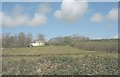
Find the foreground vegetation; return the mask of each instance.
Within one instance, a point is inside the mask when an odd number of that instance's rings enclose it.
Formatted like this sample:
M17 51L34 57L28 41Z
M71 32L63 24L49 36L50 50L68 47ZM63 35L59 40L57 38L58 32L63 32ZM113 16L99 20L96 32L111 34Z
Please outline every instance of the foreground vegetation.
M96 51L92 51L82 50L68 46L47 46L43 47L35 47L27 48L29 47L21 48L15 48L17 49L7 48L3 49L3 54L1 55L11 55L13 56L7 57L9 56L4 56L2 60L2 65L3 63L2 69L3 75L37 75L35 74L40 75L79 75L77 74L84 75L118 75L118 57L117 52L115 53L106 52L102 51L100 52ZM26 55L39 55L37 56L28 56ZM13 55L19 55L19 56L15 56ZM23 56L21 56L22 54Z

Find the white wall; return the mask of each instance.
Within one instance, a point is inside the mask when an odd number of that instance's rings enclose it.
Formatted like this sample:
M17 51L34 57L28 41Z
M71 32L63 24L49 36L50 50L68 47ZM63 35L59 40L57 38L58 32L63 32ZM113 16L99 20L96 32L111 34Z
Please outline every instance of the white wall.
M40 46L44 45L44 43L31 43L32 46Z

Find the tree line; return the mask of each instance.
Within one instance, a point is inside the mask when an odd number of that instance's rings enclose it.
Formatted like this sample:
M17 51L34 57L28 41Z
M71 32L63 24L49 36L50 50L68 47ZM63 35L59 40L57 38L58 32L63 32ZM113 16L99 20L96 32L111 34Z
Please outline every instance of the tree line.
M45 34L39 33L36 35L38 37L35 39L33 39L33 35L30 33L26 34L23 32L21 32L17 34L12 35L14 34L8 33L3 33L2 36L2 47L8 48L9 47L28 47L32 41L37 40L44 42L45 42L45 45L68 45L72 46L73 45L77 42L81 40L83 41L84 40L89 40L89 37L86 37L75 34L70 36L58 37L53 38L49 39L50 40L46 42L46 39L44 35Z
M96 40L91 39L88 37L77 35L76 34L74 35L61 37L57 37L50 39L47 43L47 45L54 45L54 46L58 45L67 46L65 45L70 46L84 50L95 51L107 51L111 52L118 51L118 39L94 39Z
M87 41L91 39L88 37L83 36L76 34L72 34L74 35L60 37L56 37L51 39L47 42L47 45L66 45L73 46L78 42L83 41Z
M30 44L34 39L33 40L33 35L30 33L26 34L22 32L21 31L18 35L14 35L10 33L3 33L2 36L2 47L8 48L9 47L28 47ZM37 37L35 40L45 41L45 36L43 34L39 33L38 32Z
M26 34L22 32L21 32L17 35L13 35L9 33L3 33L2 36L2 47L6 48L11 47L28 47L32 41L36 40L41 41L45 43L45 45L52 46L50 45L59 46L70 46L81 49L85 50L98 51L118 51L118 39L107 39L93 40L88 37L83 36L76 34L68 36L61 36L52 38L47 41L46 40L45 36L43 34L39 33L36 36L38 37L35 39L33 39L33 37L31 33Z

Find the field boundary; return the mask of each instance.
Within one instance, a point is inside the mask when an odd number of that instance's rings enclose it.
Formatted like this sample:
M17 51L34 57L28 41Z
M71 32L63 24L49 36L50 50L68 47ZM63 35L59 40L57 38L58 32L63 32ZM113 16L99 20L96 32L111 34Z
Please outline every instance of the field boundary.
M19 54L15 55L17 54L13 55L2 55L2 57L36 57L40 56L53 55L80 55L80 53L75 53L73 54L46 54L34 55L29 55L21 54L17 55ZM0 55L0 57L1 57L1 56Z

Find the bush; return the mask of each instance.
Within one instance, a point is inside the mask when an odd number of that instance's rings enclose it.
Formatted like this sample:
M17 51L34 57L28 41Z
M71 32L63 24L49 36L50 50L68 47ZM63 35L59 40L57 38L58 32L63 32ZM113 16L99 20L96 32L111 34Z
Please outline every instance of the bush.
M82 42L78 42L73 45L73 47L77 47L77 48L85 50L98 51L110 51L110 52L114 51L118 51L118 42L116 41L82 41L84 42L80 41Z
M85 54L87 55L82 56L80 55L75 57L69 56L49 56L39 57L36 59L31 59L29 60L25 58L26 59L21 59L17 60L11 59L12 60L7 59L7 61L3 61L3 64L2 69L3 75L37 75L35 74L40 75L118 75L118 59L114 57L109 56L105 55L107 56L91 55L92 56Z

